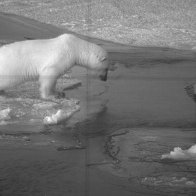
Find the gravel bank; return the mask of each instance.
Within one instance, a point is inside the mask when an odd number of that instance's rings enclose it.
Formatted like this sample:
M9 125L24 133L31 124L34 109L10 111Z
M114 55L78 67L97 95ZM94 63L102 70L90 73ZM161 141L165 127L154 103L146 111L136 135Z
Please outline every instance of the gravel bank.
M36 0L25 0L21 2L20 0L2 0L0 4L0 11L26 16L37 20L43 22L52 24L62 28L70 30L84 35L88 35L99 38L136 46L156 46L169 47L181 49L196 49L196 2L193 0L163 0L123 0L119 1L115 0L75 0L71 1L67 0L55 0L57 1L47 0L38 1Z

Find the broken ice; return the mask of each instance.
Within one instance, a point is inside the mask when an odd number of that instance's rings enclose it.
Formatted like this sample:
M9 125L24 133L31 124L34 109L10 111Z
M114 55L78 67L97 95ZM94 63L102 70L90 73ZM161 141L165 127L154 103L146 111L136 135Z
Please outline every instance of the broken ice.
M65 110L59 109L56 113L49 116L46 116L43 121L45 125L46 124L50 125L54 124L58 124L58 123L68 119L69 118L76 112L79 111L80 107L79 105L76 105L74 108Z
M179 147L175 147L173 151L172 151L168 154L163 154L161 157L161 159L167 159L182 160L196 160L196 144L192 146L189 149L185 150L183 150Z

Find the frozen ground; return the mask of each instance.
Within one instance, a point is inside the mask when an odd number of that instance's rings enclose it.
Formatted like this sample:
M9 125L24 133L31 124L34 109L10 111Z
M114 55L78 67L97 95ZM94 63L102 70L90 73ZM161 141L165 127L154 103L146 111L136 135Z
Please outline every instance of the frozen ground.
M73 99L61 98L51 101L45 101L40 99L39 92L39 87L38 82L27 82L17 87L13 88L9 90L4 94L2 93L0 97L0 125L17 124L21 124L25 123L28 124L38 123L48 125L53 125L58 124L69 119L75 112L80 111L79 100ZM57 84L57 88L59 91L63 91L63 89L71 89L81 85L81 81L68 77L64 77L58 80Z
M26 16L43 22L52 24L62 28L68 29L77 33L114 41L137 46L162 46L178 48L192 49L196 49L196 4L195 0L174 0L123 0L120 1L116 0L75 0L71 1L67 0L44 0L40 1L34 0L26 0L22 1L18 0L2 0L0 3L0 11Z

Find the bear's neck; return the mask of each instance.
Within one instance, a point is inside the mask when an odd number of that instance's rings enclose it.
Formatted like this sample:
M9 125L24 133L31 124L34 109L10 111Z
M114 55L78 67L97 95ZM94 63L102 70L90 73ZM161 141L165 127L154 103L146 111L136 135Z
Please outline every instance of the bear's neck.
M77 52L78 56L76 64L83 67L88 68L90 68L90 56L93 48L91 43L87 42L83 40L80 41L82 41L77 47Z

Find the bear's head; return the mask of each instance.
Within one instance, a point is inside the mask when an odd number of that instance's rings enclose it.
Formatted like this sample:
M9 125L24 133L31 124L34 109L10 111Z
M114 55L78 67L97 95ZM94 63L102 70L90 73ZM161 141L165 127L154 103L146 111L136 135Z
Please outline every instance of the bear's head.
M89 55L88 64L90 69L94 71L99 77L102 81L106 81L107 80L107 76L109 67L108 58L108 54L104 49L97 45L94 45L94 43L92 48L90 48Z
M77 64L91 70L92 73L93 71L93 75L95 74L99 76L99 77L102 81L106 81L107 79L107 74L109 69L108 58L108 54L106 50L98 45L91 42L74 37L75 45L74 43L75 49L75 53L77 50L77 55L78 57L76 61L76 65Z

